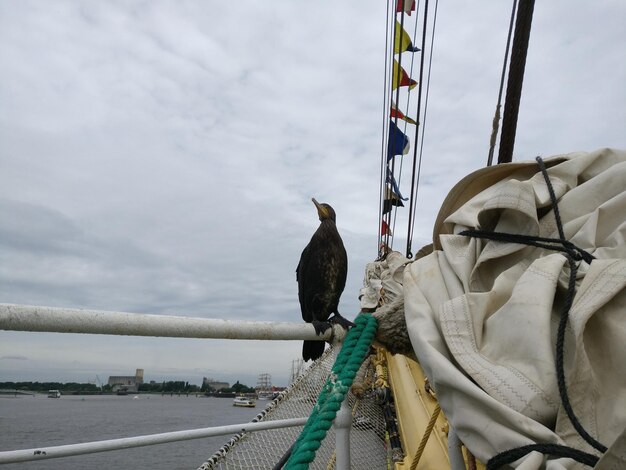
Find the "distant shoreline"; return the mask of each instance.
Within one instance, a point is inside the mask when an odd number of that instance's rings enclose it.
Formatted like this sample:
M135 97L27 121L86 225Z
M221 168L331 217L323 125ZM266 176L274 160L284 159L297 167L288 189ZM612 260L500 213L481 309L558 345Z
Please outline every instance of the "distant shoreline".
M169 391L165 392L151 391L137 391L129 392L124 395L149 395L172 396L200 396L222 398L233 398L239 394L233 392L222 393L212 392L205 392ZM0 389L0 397L29 396L46 395L48 391L39 390L11 389ZM61 396L118 396L118 393L109 391L76 391L66 390L61 392ZM249 396L253 396L256 394L248 393L240 394L240 395Z

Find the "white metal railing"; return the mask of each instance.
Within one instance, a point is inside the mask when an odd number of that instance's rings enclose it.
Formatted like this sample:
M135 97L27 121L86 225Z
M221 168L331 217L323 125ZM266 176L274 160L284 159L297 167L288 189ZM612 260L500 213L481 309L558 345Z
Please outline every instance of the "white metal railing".
M18 331L98 334L167 337L228 339L263 340L340 340L345 336L345 330L337 325L318 337L312 324L302 323L241 321L162 315L46 307L8 304L0 304L0 329Z
M256 340L318 340L331 341L337 350L347 332L338 325L318 336L313 326L305 323L239 321L163 315L103 311L8 304L0 304L0 330L141 336ZM0 452L0 464L64 457L166 443L241 432L304 425L307 418L294 418L287 420L281 420L197 429L69 445ZM338 470L350 469L350 448L349 435L351 423L351 413L344 399L341 411L335 423L336 433L336 461Z
M84 443L0 452L0 464L4 464L65 457L124 449L168 443L173 442L246 432L265 430L305 425L307 418L292 418L283 420L254 422L206 428L179 431L164 433Z

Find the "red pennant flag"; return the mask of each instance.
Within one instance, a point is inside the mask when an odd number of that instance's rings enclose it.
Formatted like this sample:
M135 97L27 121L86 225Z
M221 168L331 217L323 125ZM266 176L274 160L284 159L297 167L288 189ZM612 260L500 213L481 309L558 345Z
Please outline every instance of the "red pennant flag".
M398 109L393 101L392 100L390 114L391 118L396 118L401 119L411 124L417 124L416 121L406 116Z
M389 236L393 236L392 232L387 223L383 220L381 226L381 235L384 235L389 234Z
M404 11L406 13L410 16L412 11L415 11L415 0L397 0L397 4L396 13L400 13Z

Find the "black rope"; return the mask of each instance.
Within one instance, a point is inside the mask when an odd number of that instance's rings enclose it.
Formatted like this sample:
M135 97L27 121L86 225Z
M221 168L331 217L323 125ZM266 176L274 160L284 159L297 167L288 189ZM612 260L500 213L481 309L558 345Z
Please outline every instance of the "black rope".
M581 437L589 444L596 449L603 453L607 451L607 447L588 434L576 416L571 405L567 392L564 374L563 359L563 347L565 332L570 310L575 293L575 288L576 276L578 267L575 262L575 255L574 251L568 251L566 255L570 269L567 294L563 311L560 321L557 335L556 356L556 362L557 376L559 391L563 405L571 422ZM560 239L565 241L565 237L557 202L553 187L543 161L539 156L536 159L545 181L548 189L556 221Z
M578 247L572 243L566 240L525 235L513 234L498 232L490 232L478 230L467 230L460 233L460 235L486 239L511 243L523 244L565 253L571 256L575 261L584 261L589 264L595 257L586 251Z
M488 461L486 467L487 470L495 470L503 466L511 463L533 451L541 452L541 453L558 457L570 458L591 467L595 466L599 459L597 456L572 448L565 446L553 444L534 444L520 447L503 452L495 456Z
M475 230L468 230L460 233L460 235L534 246L564 253L567 259L570 271L569 275L567 293L558 327L556 343L556 363L557 383L562 404L570 421L580 436L590 445L602 453L606 452L607 448L588 433L584 428L576 416L568 396L564 370L564 346L565 332L570 310L576 293L576 276L578 268L577 261L584 261L589 264L595 259L592 255L568 241L565 237L555 192L543 161L539 156L536 160L543 176L549 193L559 236L557 239ZM486 469L494 469L518 459L532 451L537 451L562 457L568 457L590 466L594 466L598 459L595 455L586 453L569 447L550 444L537 444L512 449L499 453L488 461Z

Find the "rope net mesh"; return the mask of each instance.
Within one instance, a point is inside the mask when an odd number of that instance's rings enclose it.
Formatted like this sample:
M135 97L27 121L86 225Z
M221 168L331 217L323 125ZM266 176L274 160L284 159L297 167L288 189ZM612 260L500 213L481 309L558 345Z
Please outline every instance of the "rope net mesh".
M272 469L299 436L303 426L242 433L234 436L197 469L199 470L220 469ZM374 392L369 390L358 399L352 392L348 392L348 403L352 411L352 427L350 433L351 466L355 469L387 469L387 448L385 440L385 423L381 406L375 401ZM323 355L308 368L283 392L275 399L269 402L266 407L253 421L268 421L309 416L326 380L330 373L335 358L332 348L328 348ZM332 426L309 468L326 470L335 468L335 432Z

